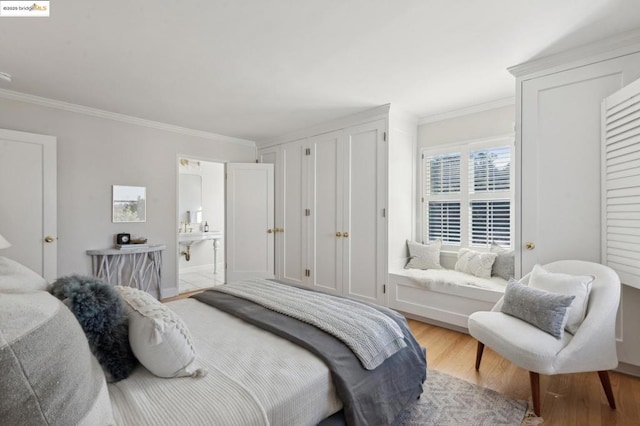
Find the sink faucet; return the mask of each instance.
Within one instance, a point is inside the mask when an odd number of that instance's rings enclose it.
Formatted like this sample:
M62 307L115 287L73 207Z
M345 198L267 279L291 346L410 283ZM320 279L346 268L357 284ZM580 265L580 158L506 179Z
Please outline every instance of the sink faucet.
M185 221L181 221L180 223L181 227L184 226L184 230L180 229L181 232L187 233L188 231L187 232L187 228L189 224L189 223Z

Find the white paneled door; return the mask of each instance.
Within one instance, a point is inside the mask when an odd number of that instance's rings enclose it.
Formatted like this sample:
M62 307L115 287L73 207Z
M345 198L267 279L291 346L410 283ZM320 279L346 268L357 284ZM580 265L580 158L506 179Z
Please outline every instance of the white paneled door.
M386 260L386 225L385 221L386 191L386 159L384 139L385 122L380 120L346 129L344 140L344 157L345 161L343 183L343 197L344 209L342 238L344 255L343 278L343 294L373 303L384 303L383 290Z
M273 164L235 163L227 163L226 168L226 246L227 282L250 278L274 278L274 168Z
M44 277L48 281L53 281L57 275L57 176L56 137L0 129L0 232L13 246L0 251L0 255L18 261Z
M575 68L522 82L520 165L519 169L520 193L516 195L521 201L520 218L520 233L515 237L521 248L521 263L515 265L521 275L528 273L536 263L543 264L556 260L571 258L596 262L601 261L600 142L600 107L602 100L623 86L629 78L638 74L637 64L640 53L588 66Z
M302 140L283 144L281 148L282 192L280 201L283 207L276 221L277 240L282 244L278 252L282 255L276 261L280 268L280 279L286 282L299 285L306 285L305 271L307 262L307 221L306 210L308 206L307 196L308 190L308 170L306 166L307 159L306 140Z
M342 294L343 242L342 234L345 230L343 224L343 183L344 146L341 130L313 137L309 141L311 153L311 186L310 197L311 209L309 238L310 246L309 260L312 287L332 294Z

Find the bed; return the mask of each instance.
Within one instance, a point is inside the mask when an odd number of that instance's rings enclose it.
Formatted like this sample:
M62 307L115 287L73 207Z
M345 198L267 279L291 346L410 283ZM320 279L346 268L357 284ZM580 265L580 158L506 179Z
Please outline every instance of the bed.
M157 378L141 365L126 379L108 386L116 422L125 425L184 424L293 425L316 424L341 409L342 405L335 393L328 368L318 358L296 345L259 328L193 299L185 299L169 303L169 307L185 321L191 332L201 365L208 370L208 375L200 378L187 377L170 379Z
M83 340L81 328L63 304L43 289L43 282L28 274L28 279L15 272L7 281L0 277L0 371L6 378L9 371L17 374L2 382L1 394L15 393L18 397L0 402L0 418L17 419L16 424L41 424L196 425L293 425L348 424L388 424L419 397L426 374L425 352L412 337L402 316L384 308L371 306L405 326L402 330L404 345L384 359L376 360L375 368L365 368L362 360L343 342L308 323L230 294L203 293L200 298L222 300L222 306L209 306L207 300L183 299L163 305L161 309L181 319L189 333L189 343L197 354L191 365L197 365L198 374L190 372L183 377L167 378L159 377L143 365L137 365L126 379L107 384L95 358L89 354L89 336ZM21 419L28 406L39 407L29 419ZM240 305L239 312L228 312L230 305ZM315 341L320 342L318 350L308 346ZM297 323L281 330L280 323ZM16 310L25 314L17 317L9 312ZM356 321L350 324L356 329L361 325ZM42 335L50 336L55 340L48 342Z

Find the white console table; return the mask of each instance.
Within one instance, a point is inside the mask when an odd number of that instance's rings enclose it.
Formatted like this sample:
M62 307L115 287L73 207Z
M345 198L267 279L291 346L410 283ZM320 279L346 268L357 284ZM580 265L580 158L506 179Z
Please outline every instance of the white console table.
M167 246L161 244L138 247L133 244L130 248L118 249L87 250L87 254L92 257L92 269L93 275L111 284L138 288L149 293L158 299L162 299L162 254Z

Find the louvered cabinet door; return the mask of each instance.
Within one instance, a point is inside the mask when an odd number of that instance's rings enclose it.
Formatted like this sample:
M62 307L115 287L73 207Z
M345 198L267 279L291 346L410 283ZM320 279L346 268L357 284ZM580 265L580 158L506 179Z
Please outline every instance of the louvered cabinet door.
M602 245L603 262L615 270L624 284L640 288L640 80L637 80L604 100L602 107Z

